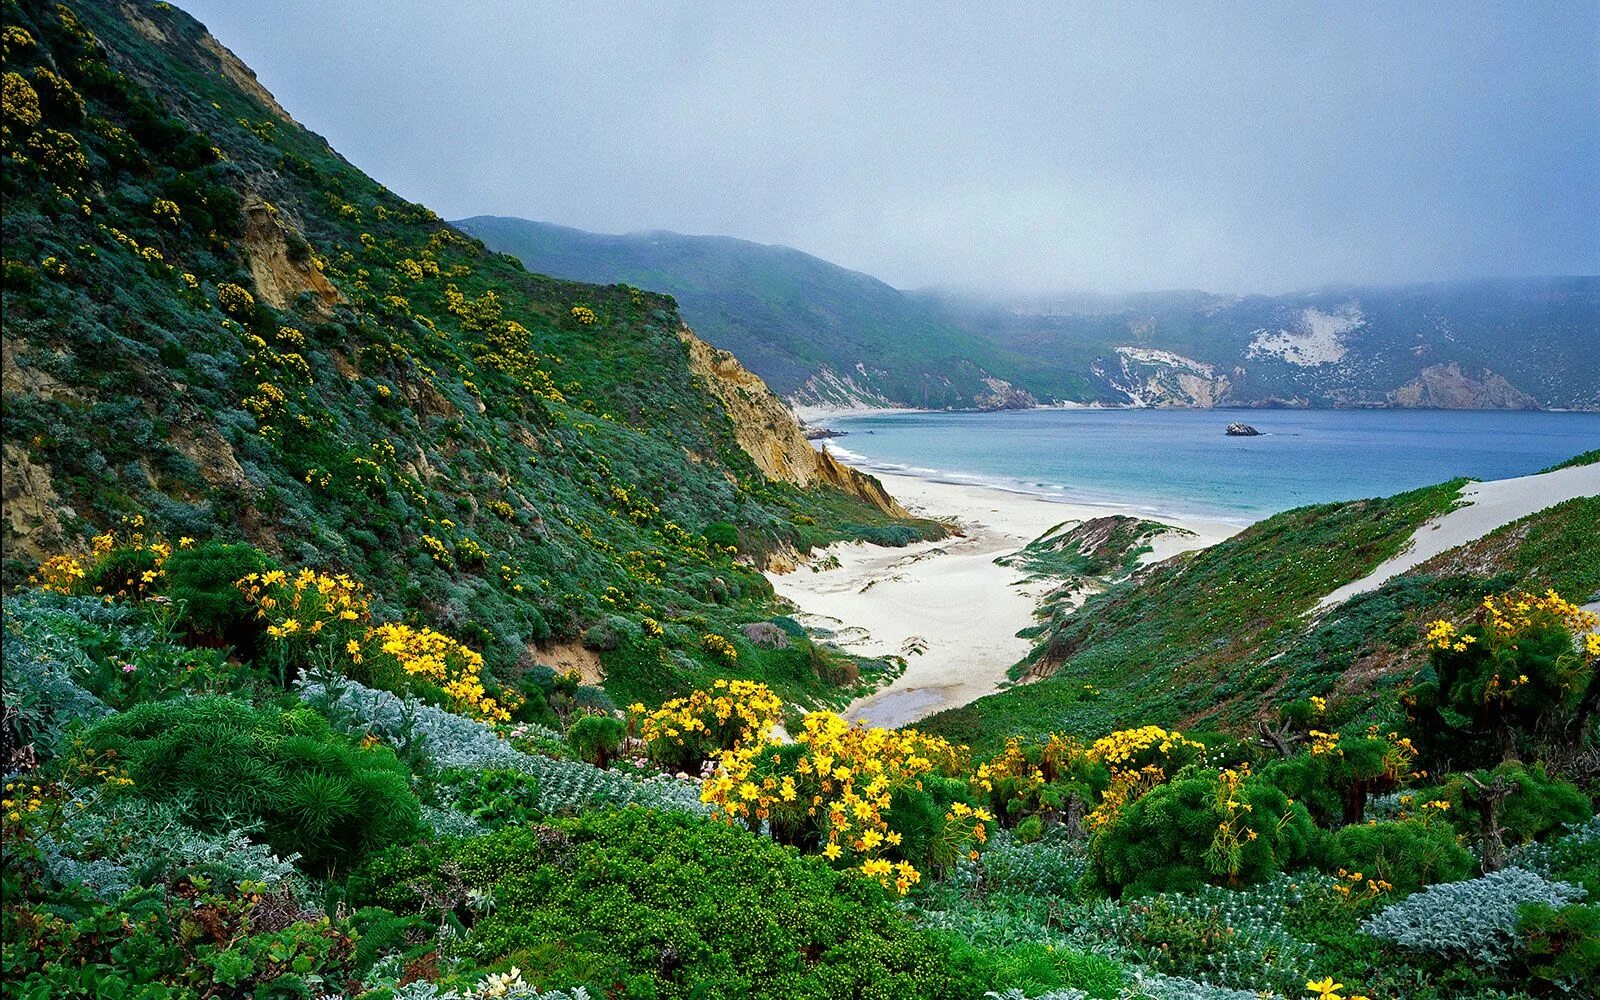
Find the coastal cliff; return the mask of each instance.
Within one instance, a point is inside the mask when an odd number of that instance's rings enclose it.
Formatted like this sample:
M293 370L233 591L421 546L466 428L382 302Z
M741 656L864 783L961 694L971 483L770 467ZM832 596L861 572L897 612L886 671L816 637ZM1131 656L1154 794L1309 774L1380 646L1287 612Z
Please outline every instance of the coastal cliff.
M888 515L899 517L910 516L876 479L842 464L824 450L819 451L812 446L790 410L757 375L745 368L732 353L710 346L685 325L678 332L688 350L690 370L703 381L707 390L721 402L733 425L735 441L767 477L804 488L823 483L866 502Z

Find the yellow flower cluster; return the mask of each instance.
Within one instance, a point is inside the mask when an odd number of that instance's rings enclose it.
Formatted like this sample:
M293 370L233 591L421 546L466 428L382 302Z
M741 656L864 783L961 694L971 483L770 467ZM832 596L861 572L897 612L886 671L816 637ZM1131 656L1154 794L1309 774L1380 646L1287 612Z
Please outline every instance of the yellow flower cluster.
M428 628L416 628L402 624L383 624L368 632L369 648L374 656L391 657L406 675L420 677L442 689L458 710L490 722L510 721L510 710L487 695L482 682L483 658L480 654L448 636Z
M717 633L707 633L702 638L702 646L709 652L720 659L724 664L731 665L736 664L738 657L737 651L731 641Z
M1425 642L1429 648L1440 650L1451 650L1457 652L1464 652L1468 646L1476 641L1476 636L1461 634L1453 623L1440 619L1430 623L1425 634Z
M274 639L317 636L332 625L362 625L369 617L369 599L362 584L345 574L327 575L305 568L292 575L282 570L251 574L238 581L236 585L248 604L255 606L258 619L267 621L267 634Z
M1088 752L1091 759L1104 762L1114 770L1133 764L1146 756L1147 752L1153 749L1162 757L1168 756L1176 749L1204 750L1203 744L1183 737L1179 731L1169 731L1154 725L1118 731L1093 742Z
M1485 597L1482 604L1490 631L1503 636L1510 636L1542 621L1554 620L1564 624L1575 636L1593 632L1600 624L1600 617L1559 596L1555 590L1549 589L1542 595L1520 592L1507 593L1497 598L1493 596Z
M688 764L710 759L717 752L763 742L782 716L782 700L766 685L754 681L718 679L708 690L696 690L686 697L669 700L653 711L638 703L628 706L633 725L655 759Z
M1118 770L1113 772L1111 783L1102 795L1100 804L1084 818L1084 827L1091 832L1097 832L1113 823L1124 808L1158 785L1166 781L1167 776L1164 768L1151 764L1137 770Z
M119 539L114 531L94 536L89 554L60 554L47 558L30 578L30 583L42 589L64 594L98 594L108 599L121 598L142 599L152 595L165 573L163 566L174 548L160 536L145 534L142 514L124 518L124 525L132 529L126 537ZM106 572L114 565L122 568L117 577L107 578Z
M1215 874L1227 876L1230 884L1235 884L1241 869L1244 844L1257 839L1258 833L1245 824L1245 815L1253 811L1252 806L1243 800L1242 787L1250 776L1250 767L1246 764L1237 769L1223 769L1218 775L1215 791L1215 803L1220 819L1211 844L1206 853L1208 868Z
M891 730L848 722L829 711L807 714L793 740L803 749L799 755L781 753L776 743L743 744L722 754L716 772L703 783L701 796L724 820L755 825L767 820L776 832L823 845L820 852L830 861L847 865L903 895L920 880L922 874L908 861L891 857L903 843L903 833L891 828L888 815L894 795L903 789L922 790L924 777L936 774L955 776L963 770L965 749L913 729ZM943 829L934 848L946 863L964 849L976 858L975 845L986 841L990 812L956 801L946 810Z
M570 315L573 320L581 325L587 326L594 324L597 320L597 315L593 310L586 306L579 305L571 308Z

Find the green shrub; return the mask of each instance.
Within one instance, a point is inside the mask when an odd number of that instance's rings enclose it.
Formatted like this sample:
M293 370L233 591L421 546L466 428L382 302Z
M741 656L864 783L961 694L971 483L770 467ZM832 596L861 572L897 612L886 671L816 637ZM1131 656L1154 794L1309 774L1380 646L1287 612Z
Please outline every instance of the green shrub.
M1125 808L1095 836L1090 848L1095 876L1109 891L1143 894L1162 890L1187 891L1208 882L1233 885L1253 882L1306 860L1316 831L1303 805L1291 802L1281 790L1260 780L1244 780L1230 795L1224 779L1193 776L1157 786Z
M7 995L20 997L111 998L272 997L314 997L324 992L318 986L349 981L355 972L355 941L346 922L332 920L285 894L264 894L259 885L214 885L199 879L182 879L171 887L135 888L110 905L76 893L54 897L48 905L20 905L8 886L5 925Z
M737 547L739 543L739 531L733 524L725 522L715 522L708 525L703 532L705 539L709 544L721 547Z
M622 720L609 715L585 714L574 721L567 731L566 738L578 758L602 769L608 768L612 758L621 744L626 732L626 725Z
M255 648L255 639L262 633L255 612L244 600L235 583L245 576L275 568L275 561L253 545L233 544L212 541L174 551L165 563L168 596L181 607L180 622L196 637L227 641L247 654Z
M1481 839L1488 810L1494 809L1494 824L1508 844L1525 844L1544 839L1569 825L1580 823L1594 814L1592 800L1573 784L1550 776L1542 763L1529 767L1512 760L1490 771L1448 776L1444 785L1417 791L1416 801L1436 800L1449 803L1446 815L1460 834ZM1499 780L1509 787L1509 793L1497 801L1479 790L1472 778L1489 787Z
M628 809L590 813L544 826L513 826L483 837L386 851L373 855L347 882L350 903L382 905L410 914L425 905L416 888L428 888L431 906L446 905L470 890L493 891L494 911L478 919L462 946L481 964L510 963L547 988L604 981L618 995L662 998L731 997L781 1000L846 996L969 1000L991 989L1025 985L1031 990L1081 985L1067 978L1079 974L1098 987L1112 973L1106 964L1069 952L1056 960L1038 950L1003 956L914 929L876 884L741 830L678 814ZM452 897L449 875L463 882Z
M518 770L502 768L484 769L450 769L439 776L439 797L442 802L491 829L507 825L534 821L542 815L537 807L538 781L534 776Z
M1044 829L1042 819L1036 815L1027 817L1019 823L1015 829L1014 834L1017 841L1022 844L1029 844L1034 843L1042 839L1044 835Z
M142 704L96 723L83 733L82 759L113 760L126 767L134 795L178 804L185 820L207 831L259 820L264 840L282 855L297 851L312 865L324 869L351 863L368 850L409 839L419 833L420 804L409 788L409 774L391 750L381 744L363 748L331 730L328 721L309 708L280 712L221 697L189 697L167 702Z
M1397 897L1415 892L1429 884L1455 881L1473 876L1476 863L1472 855L1459 843L1452 826L1440 821L1403 820L1350 825L1341 828L1331 836L1327 852L1327 868L1362 873L1389 883Z
M1565 993L1594 988L1600 981L1600 906L1575 904L1556 907L1543 903L1523 904L1520 912L1517 933L1524 955L1523 960L1531 979Z

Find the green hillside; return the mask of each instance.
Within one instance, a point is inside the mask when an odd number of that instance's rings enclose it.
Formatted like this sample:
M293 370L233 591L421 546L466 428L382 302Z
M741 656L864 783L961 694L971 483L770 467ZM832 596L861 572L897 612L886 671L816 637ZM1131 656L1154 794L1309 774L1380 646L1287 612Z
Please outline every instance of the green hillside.
M517 255L533 271L586 281L623 282L673 294L692 325L718 346L733 351L784 396L802 403L966 408L1062 401L1116 405L1497 408L1600 408L1600 375L1583 363L1600 323L1600 277L1493 279L1394 287L1335 288L1273 296L1179 292L1014 300L909 293L795 250L722 237L655 232L610 236L513 218L475 217L458 224L493 248Z
M1461 484L1455 481L1392 497L1298 508L1256 523L1228 541L1157 564L1096 594L1077 608L1047 605L1047 615L1033 631L1036 647L1013 674L1027 682L926 720L925 729L991 752L1016 733L1044 735L1057 730L1096 737L1136 720L1164 726L1247 730L1279 703L1314 696L1338 696L1351 719L1387 704L1396 686L1408 683L1423 659L1423 624L1434 619L1469 615L1483 596L1518 588L1538 593L1550 588L1588 600L1600 592L1600 540L1591 528L1600 516L1600 496L1574 499L1505 526L1473 544L1446 553L1368 593L1361 594L1323 615L1311 614L1323 595L1362 577L1399 551L1420 524L1453 506Z
M831 685L808 663L748 647L737 626L767 616L770 587L726 545L755 556L882 528L891 519L847 495L767 479L739 446L723 405L691 369L672 300L623 286L599 287L535 276L374 182L289 118L244 66L186 16L168 6L89 5L66 26L47 8L17 8L19 35L7 44L4 197L6 582L18 583L44 555L84 547L90 535L133 522L175 538L248 540L295 564L351 573L381 595L387 614L413 616L481 647L494 676L510 679L533 663L585 659L577 641L611 619L663 621L669 641L646 650L600 642L609 689L620 699L669 692L703 680L720 660L703 648L703 634L731 635L750 666L796 697L826 697Z
M1058 380L1046 368L951 323L928 304L876 279L789 248L720 237L657 232L610 236L520 219L483 216L460 221L457 225L497 250L513 254L535 272L594 282L621 282L672 294L689 322L714 345L733 352L782 396L811 404L864 404L946 408L989 408L1029 404L1033 399L990 380L1027 385L1034 395L1060 395L1085 382L1081 377Z

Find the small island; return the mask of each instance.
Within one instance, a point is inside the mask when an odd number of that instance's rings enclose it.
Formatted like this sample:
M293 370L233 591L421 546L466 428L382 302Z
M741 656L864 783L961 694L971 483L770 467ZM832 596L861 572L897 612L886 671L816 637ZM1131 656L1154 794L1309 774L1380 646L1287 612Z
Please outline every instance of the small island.
M1225 434L1229 436L1259 436L1261 432L1252 426L1241 422L1234 422L1227 425L1225 429Z

